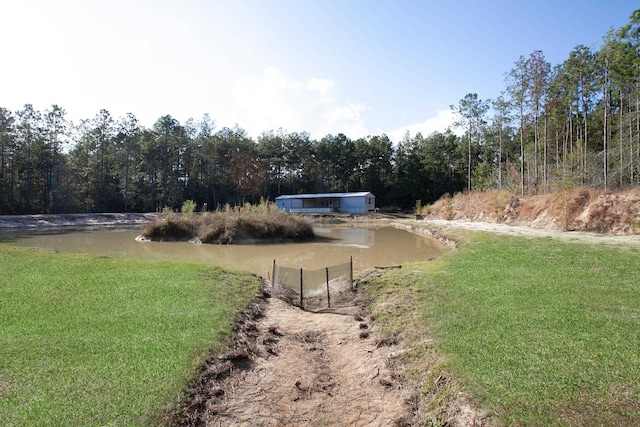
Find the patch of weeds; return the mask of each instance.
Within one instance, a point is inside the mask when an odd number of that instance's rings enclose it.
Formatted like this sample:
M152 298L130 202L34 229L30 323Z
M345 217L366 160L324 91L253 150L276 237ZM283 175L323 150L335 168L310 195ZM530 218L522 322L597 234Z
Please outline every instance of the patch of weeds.
M302 218L291 215L275 207L273 203L265 202L257 206L248 204L238 207L227 205L222 209L212 213L194 214L195 205L189 202L185 202L182 217L172 214L146 227L142 234L146 237L153 240L192 240L203 243L229 244L234 243L244 238L262 240L266 239L277 240L304 241L311 240L314 236L313 228L310 222Z

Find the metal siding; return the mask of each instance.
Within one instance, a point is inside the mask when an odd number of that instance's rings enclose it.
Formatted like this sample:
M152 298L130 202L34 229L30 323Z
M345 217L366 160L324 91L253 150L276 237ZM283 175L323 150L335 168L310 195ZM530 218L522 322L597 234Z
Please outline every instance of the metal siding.
M319 212L324 212L331 211L334 207L338 212L355 213L365 213L375 210L375 196L369 192L355 192L351 193L322 193L314 194L284 195L276 197L276 203L287 211L304 211L311 212L315 210Z
M349 197L341 199L342 203L340 211L344 212L353 213L365 213L364 206L364 197Z

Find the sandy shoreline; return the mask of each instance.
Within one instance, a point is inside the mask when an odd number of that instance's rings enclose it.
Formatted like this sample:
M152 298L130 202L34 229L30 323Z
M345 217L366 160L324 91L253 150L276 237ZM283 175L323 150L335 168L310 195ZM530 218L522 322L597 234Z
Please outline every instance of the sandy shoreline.
M161 214L153 213L100 213L98 214L88 213L86 214L48 214L26 215L0 215L0 231L42 230L46 230L60 228L90 228L113 227L121 227L139 225L143 225L153 221L158 218Z
M336 226L349 224L353 226L379 226L386 224L433 237L440 230L455 228L527 237L552 238L586 243L628 246L640 246L640 235L624 235L606 234L575 231L564 231L549 227L541 228L523 225L509 225L502 223L462 220L447 220L428 218L424 220L404 219L378 216L368 217L344 217L340 216ZM80 214L47 214L25 215L0 215L0 233L39 231L46 231L58 229L95 229L143 226L160 218L163 214L157 213L82 213ZM328 218L309 218L312 222L320 224L330 222Z

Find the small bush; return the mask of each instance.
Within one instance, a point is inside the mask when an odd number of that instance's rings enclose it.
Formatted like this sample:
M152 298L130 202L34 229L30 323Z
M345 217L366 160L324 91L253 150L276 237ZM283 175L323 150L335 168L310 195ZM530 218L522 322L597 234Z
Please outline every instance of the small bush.
M452 205L452 199L449 193L445 193L441 198L442 202L442 206L443 218L447 220L452 220L455 216Z
M422 202L420 199L416 201L414 209L414 213L417 215L422 215Z
M181 210L181 211L184 216L188 216L192 215L195 211L197 206L194 201L190 200L186 200L183 204Z
M195 224L183 218L170 218L153 223L143 231L143 235L148 238L156 240L189 240L195 236Z

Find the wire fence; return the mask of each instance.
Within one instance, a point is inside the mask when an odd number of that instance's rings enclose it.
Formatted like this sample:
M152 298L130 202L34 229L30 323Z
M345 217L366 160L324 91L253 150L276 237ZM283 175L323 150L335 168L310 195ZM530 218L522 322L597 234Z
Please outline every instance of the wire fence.
M288 300L293 304L305 309L316 309L325 306L331 308L333 302L334 306L341 303L341 295L348 291L353 291L353 261L351 256L348 262L318 269L306 269L281 266L274 259L272 274L272 287L276 295Z

